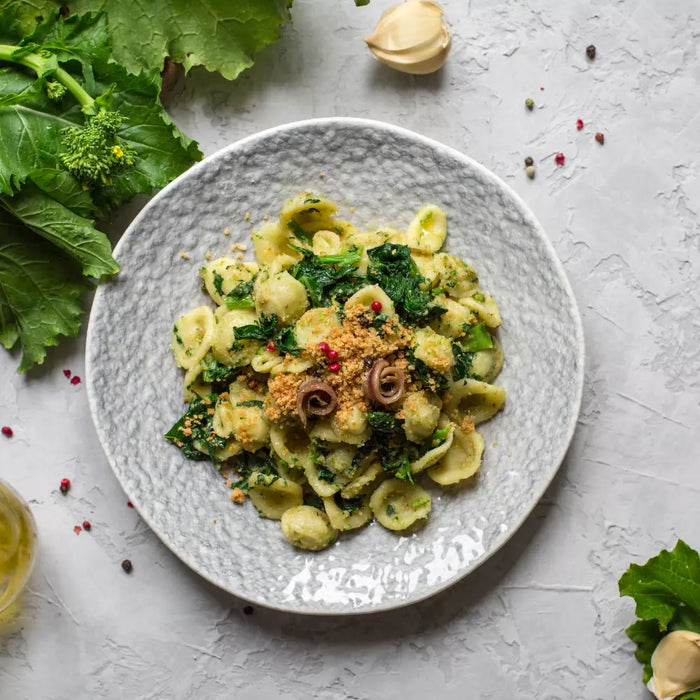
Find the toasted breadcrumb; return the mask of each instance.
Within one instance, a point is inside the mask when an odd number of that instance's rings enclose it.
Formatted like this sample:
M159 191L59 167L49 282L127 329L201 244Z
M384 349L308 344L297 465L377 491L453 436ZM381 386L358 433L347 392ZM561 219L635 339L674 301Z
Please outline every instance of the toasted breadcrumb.
M181 258L186 260L189 259L189 254L186 252L181 252L180 254Z
M211 254L208 250L205 254L205 258L207 261L211 260Z
M229 234L230 236L230 231L227 227L224 231L224 235L228 236Z
M245 500L245 494L240 488L236 487L231 492L230 498L234 502L238 504L242 504Z

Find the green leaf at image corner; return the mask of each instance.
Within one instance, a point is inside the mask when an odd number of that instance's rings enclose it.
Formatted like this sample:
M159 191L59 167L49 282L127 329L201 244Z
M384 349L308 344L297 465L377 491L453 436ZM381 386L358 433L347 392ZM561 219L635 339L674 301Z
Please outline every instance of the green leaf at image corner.
M107 15L115 60L135 74L143 70L162 70L166 56L176 63L182 63L187 71L198 64L231 80L253 64L253 54L279 39L282 25L289 21L292 0L160 0L156 3L145 3L140 0L74 0L68 4L72 13L103 12ZM27 31L33 16L46 17L66 3L58 1L25 0L19 4L22 27Z
M59 336L76 336L80 329L82 313L81 294L92 285L82 278L80 268L69 258L30 231L5 211L0 208L0 343L8 350L18 345L22 351L22 358L18 371L22 373L45 360L47 346L57 345Z
M654 649L667 632L681 629L700 633L700 555L680 539L672 551L663 550L656 556L649 559L644 565L632 564L619 580L619 591L622 596L631 596L635 601L638 620L626 630L628 636L637 645L635 656L644 666L644 683L648 681L652 674L650 662ZM684 700L700 700L700 692L696 691L679 696Z

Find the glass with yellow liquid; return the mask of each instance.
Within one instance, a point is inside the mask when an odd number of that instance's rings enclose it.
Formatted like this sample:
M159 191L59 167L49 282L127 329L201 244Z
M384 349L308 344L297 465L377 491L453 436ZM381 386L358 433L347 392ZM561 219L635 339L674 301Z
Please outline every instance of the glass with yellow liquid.
M16 492L0 479L0 613L12 604L22 590L32 571L36 546L36 531L34 519L28 507Z

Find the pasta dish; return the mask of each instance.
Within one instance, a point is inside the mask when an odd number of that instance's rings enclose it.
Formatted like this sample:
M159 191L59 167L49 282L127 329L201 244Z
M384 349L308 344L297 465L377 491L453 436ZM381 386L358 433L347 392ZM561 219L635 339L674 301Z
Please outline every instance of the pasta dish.
M303 192L285 203L278 220L266 222L253 236L256 263L222 257L200 268L203 288L213 302L191 310L174 323L171 346L177 364L184 369L185 414L164 436L192 459L211 459L230 479L232 501L251 501L262 517L281 521L282 534L298 549L319 550L333 544L340 532L360 528L374 519L389 530L409 534L425 523L431 509L430 489L454 485L474 477L480 469L485 442L476 427L504 408L505 388L493 384L505 359L494 330L502 323L496 300L480 287L476 271L464 261L441 250L447 234L447 214L430 203L420 208L406 230L361 230L337 216L338 205L324 197Z

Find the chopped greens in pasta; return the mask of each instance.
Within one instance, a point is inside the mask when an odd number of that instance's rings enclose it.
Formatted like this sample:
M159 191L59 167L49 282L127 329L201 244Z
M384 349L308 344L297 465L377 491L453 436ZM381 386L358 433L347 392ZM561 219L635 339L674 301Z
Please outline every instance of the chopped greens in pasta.
M447 234L447 215L437 204L427 204L417 212L404 232L394 229L360 230L337 217L338 205L322 196L303 192L286 202L278 220L266 222L253 236L256 263L221 257L200 268L204 288L214 305L201 305L176 320L170 342L177 364L185 370L184 397L190 406L164 437L191 459L211 459L229 479L235 503L249 498L262 517L280 521L284 537L299 550L317 551L334 544L340 532L361 528L374 519L388 530L409 534L427 521L433 501L421 484L449 486L474 478L481 468L485 442L474 426L493 417L505 404L505 388L493 384L503 365L504 355L494 330L503 322L495 299L480 287L478 275L464 260L440 251Z

